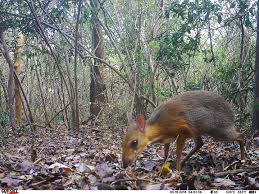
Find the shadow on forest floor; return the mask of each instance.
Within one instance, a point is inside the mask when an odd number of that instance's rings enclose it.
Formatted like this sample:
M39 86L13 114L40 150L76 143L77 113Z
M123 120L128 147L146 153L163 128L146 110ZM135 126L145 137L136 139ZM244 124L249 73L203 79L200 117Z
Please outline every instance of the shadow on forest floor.
M80 132L76 133L72 131L68 131L62 124L54 130L38 128L33 134L35 141L34 149L36 152L31 153L31 146L32 138L30 138L29 132L22 132L6 136L3 135L5 144L0 150L0 182L1 188L36 189L136 189L219 189L247 189L252 190L259 189L259 156L258 139L252 139L247 153L247 161L239 161L240 153L239 146L235 143L224 143L216 142L209 138L204 138L204 146L191 158L186 163L181 172L175 171L175 157L171 156L169 160L169 165L161 170L163 158L163 147L160 145L151 145L141 154L135 166L126 170L121 168L121 143L123 136L125 127L119 127L111 129L87 126L82 126ZM184 154L188 153L194 144L190 141L185 148ZM31 154L34 154L35 162L31 162ZM170 150L175 150L174 144Z

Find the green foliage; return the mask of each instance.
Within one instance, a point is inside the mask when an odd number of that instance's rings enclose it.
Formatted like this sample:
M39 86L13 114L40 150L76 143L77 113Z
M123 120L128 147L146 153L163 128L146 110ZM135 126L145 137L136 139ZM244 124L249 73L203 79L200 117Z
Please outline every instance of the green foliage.
M177 69L181 67L185 64L185 58L194 54L193 52L197 50L200 40L199 34L197 34L193 37L189 36L185 38L185 34L189 27L183 26L182 25L182 29L174 33L167 35L166 35L160 39L160 49L157 54L157 60L161 62L163 64L170 67L170 68Z
M28 19L26 16L20 17L18 17L20 13L18 13L14 10L21 10L20 8L24 7L25 3L23 0L11 0L7 1L1 1L0 12L0 30L3 31L7 30L9 28L13 28L13 29L18 27L22 29L24 29L24 26L28 23Z
M160 48L160 42L158 41L153 40L149 42L149 46L151 49L155 49L156 50Z
M157 59L163 64L171 68L176 69L183 67L187 58L194 56L197 51L199 51L199 47L201 39L200 29L208 25L208 20L213 17L217 17L218 22L221 23L222 21L222 16L220 12L220 6L217 4L207 0L197 1L189 1L186 0L182 1L176 1L172 2L170 6L166 11L165 17L169 19L172 19L177 25L176 29L171 29L166 33L159 39L160 43L160 49L157 54Z
M225 94L231 98L230 92L231 93L239 91L250 91L252 92L254 88L254 84L250 82L253 81L250 76L253 72L253 66L254 60L244 66L242 72L240 72L239 68L240 64L236 62L227 62L227 61L223 59L225 58L224 54L220 57L222 60L220 65L218 65L214 72L213 72L211 76L212 80L214 80L214 85L216 85L218 90ZM244 80L239 80L239 73L242 73L242 79ZM244 82L242 86L240 85L240 81Z
M164 88L160 87L162 88L156 88L155 92L155 96L159 99L163 101L171 97L172 95L172 94L168 89Z
M6 112L2 112L4 111L0 112L0 126L4 126L3 127L7 125L8 125L9 121L9 114Z
M184 89L187 91L196 90L202 90L202 82L199 80L190 79L186 84Z
M85 22L92 21L93 15L93 11L94 11L92 7L86 6L82 8L83 16L82 14L83 22Z

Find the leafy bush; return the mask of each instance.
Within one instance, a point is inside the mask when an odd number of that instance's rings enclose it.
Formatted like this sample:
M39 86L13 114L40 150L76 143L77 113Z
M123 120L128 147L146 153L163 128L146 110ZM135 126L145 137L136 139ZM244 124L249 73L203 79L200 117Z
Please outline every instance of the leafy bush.
M9 122L9 114L6 112L0 112L0 126L5 127Z

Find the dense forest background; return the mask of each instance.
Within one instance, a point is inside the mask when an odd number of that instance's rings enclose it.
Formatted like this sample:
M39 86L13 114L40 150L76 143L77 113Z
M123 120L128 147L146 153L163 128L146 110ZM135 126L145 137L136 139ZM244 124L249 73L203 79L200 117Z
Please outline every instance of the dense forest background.
M143 113L148 116L155 106L167 99L181 92L189 90L209 90L218 92L226 98L234 107L238 124L250 129L253 112L254 92L256 25L256 1L212 1L208 0L194 1L165 1L161 0L151 1L71 1L67 0L59 1L28 1L11 0L1 2L1 54L0 120L2 125L7 125L10 120L14 128L17 122L20 126L34 122L33 125L50 126L62 122L69 128L78 128L79 124L92 120L105 123L109 125L124 124L126 116L126 112L134 109L136 114ZM16 74L20 84L9 72L16 68ZM18 120L14 117L16 111L25 113L19 115ZM13 93L21 96L13 98ZM11 80L15 80L13 85Z
M248 136L256 127L258 120L255 113L259 106L255 103L256 43L256 25L257 1L251 0L115 0L0 0L0 120L1 146L5 145L11 128L20 131L30 131L31 159L35 158L35 145L36 139L35 132L38 128L43 133L49 130L54 134L60 127L70 131L84 130L84 126L102 126L101 128L123 131L119 126L126 126L127 112L133 112L134 115L143 114L148 118L156 106L162 102L185 91L194 90L204 90L215 91L224 97L233 107L238 128Z

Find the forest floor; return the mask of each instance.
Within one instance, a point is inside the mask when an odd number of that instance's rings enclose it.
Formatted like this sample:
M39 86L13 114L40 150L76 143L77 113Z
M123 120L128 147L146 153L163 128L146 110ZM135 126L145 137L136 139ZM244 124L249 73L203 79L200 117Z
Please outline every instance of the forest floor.
M99 189L171 189L188 189L192 190L197 189L245 189L254 190L259 189L259 147L258 138L247 141L247 160L240 161L240 150L238 144L234 143L226 143L216 142L209 138L203 138L204 142L204 146L186 162L181 172L175 171L175 158L173 154L168 161L171 166L165 165L162 169L163 159L163 147L160 145L150 145L139 157L134 167L125 169L121 168L121 144L125 131L125 127L106 128L86 126L81 126L81 131L76 133L72 131L68 131L63 125L59 125L55 130L38 128L33 134L33 138L28 131L13 132L7 131L1 135L0 141L3 146L0 149L0 188L33 189L90 189L94 190ZM192 140L185 147L184 154L188 153L193 145ZM32 139L35 140L35 146L31 148ZM174 145L171 145L171 151L175 149ZM33 163L30 158L36 158Z

